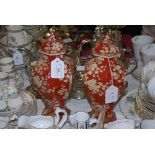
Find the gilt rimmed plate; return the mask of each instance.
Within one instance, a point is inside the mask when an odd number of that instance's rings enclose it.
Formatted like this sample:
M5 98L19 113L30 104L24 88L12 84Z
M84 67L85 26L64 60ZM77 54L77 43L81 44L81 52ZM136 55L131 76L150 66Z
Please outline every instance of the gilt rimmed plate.
M141 119L138 115L135 110L135 99L138 89L134 89L134 90L129 91L126 95L122 97L118 104L119 104L120 109L122 113L126 119L131 119L137 122L140 122L141 120Z
M33 95L28 93L30 92L24 91L22 91L21 93L21 97L22 96L24 101L23 104L17 107L12 109L10 108L6 108L5 110L1 111L0 112L0 116L7 116L18 115L16 116L26 115L28 116L35 115L37 111L37 107L35 97L31 96Z

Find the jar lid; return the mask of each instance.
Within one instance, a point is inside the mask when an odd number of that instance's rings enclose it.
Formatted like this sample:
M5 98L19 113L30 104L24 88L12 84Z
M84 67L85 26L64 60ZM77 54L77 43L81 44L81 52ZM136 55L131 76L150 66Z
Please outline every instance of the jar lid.
M62 39L58 38L54 29L50 29L49 33L46 34L47 38L42 40L41 44L40 45L40 50L39 48L40 53L42 53L48 55L55 55L64 54L66 51L65 44Z
M119 48L110 40L110 37L109 32L108 32L103 40L99 40L96 42L92 52L94 52L92 53L96 56L102 56L108 58L120 56L121 52L120 54Z

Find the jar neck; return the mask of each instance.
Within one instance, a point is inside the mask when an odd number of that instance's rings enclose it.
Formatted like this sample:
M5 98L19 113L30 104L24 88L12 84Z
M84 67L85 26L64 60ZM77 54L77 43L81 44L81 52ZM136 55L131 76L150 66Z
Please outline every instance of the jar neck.
M94 56L97 58L101 60L101 59L105 59L103 60L107 59L115 61L118 61L116 60L120 57L115 56L117 57L110 57L98 56Z
M55 59L55 58L59 58L59 59L63 60L64 56L65 55L61 54L59 55L43 55L43 59L45 59L49 61L51 61Z

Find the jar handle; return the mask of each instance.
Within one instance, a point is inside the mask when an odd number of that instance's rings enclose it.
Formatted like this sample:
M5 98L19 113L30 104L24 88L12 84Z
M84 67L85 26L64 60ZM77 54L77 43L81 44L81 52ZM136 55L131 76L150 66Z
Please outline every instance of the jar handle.
M55 111L56 116L55 117L55 126L56 124L59 128L63 128L62 127L65 123L67 120L67 114L65 110L58 107ZM62 119L60 121L60 115L58 114L63 113Z
M95 128L97 125L98 124L98 120L95 118L90 118L90 123L89 124L91 128Z

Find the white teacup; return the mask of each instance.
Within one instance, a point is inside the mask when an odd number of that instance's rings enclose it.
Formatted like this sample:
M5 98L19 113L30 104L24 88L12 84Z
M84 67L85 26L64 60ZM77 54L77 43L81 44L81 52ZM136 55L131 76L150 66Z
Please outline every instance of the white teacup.
M33 38L23 29L25 27L18 25L8 25L10 26L6 26L7 31L8 29L7 36L7 40L9 45L17 46L18 45L23 45L31 42Z
M0 87L1 87L5 86L9 84L9 75L8 74L4 72L0 72Z
M0 60L0 67L2 72L8 72L6 73L11 72L14 70L14 61L12 57L5 57L1 59Z
M121 120L116 120L116 121L105 124L104 127L106 129L135 129L136 128L136 124L134 120L128 119L123 119Z
M141 55L140 54L142 46L153 42L153 37L146 35L139 35L134 37L133 36L132 41L133 47L135 55L137 61L141 61Z
M148 45L144 45L142 48L141 52L142 56L142 60L144 64L146 64L151 61L155 61L155 44L146 44Z
M70 123L72 128L77 129L87 129L91 128L92 125L95 124L95 127L98 123L98 120L94 118L90 118L88 113L84 112L77 112L73 114L68 117Z
M19 50L19 47L24 46L22 47L30 51L32 50L33 46L32 41L33 43L33 37L25 31L23 30L23 26L15 25L8 25L10 26L6 26L7 31L8 30L6 35L3 36L0 40L0 41L3 46L3 48L7 53L8 51L9 55L13 56L13 52L14 53Z
M141 129L155 129L155 120L142 120L141 125Z
M19 93L17 87L16 89L15 82L13 81L11 82L10 82L8 87L7 88L8 102L8 106L11 108L15 108L22 105L24 101L22 97Z

